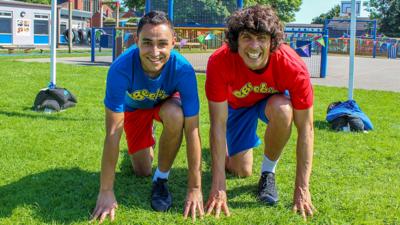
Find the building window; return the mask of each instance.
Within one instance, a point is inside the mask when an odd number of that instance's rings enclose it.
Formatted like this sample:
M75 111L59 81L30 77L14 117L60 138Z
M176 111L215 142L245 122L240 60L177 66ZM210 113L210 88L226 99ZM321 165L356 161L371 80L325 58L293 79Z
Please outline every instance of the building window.
M34 25L34 34L37 35L48 35L49 33L49 15L47 14L35 14Z
M12 12L4 11L0 11L0 33L7 34L11 34L12 32Z
M98 0L93 0L93 13L96 13L100 11L100 1Z
M60 25L60 34L63 34L67 29L67 24L64 22L63 21Z
M83 11L86 11L90 12L90 0L83 0Z

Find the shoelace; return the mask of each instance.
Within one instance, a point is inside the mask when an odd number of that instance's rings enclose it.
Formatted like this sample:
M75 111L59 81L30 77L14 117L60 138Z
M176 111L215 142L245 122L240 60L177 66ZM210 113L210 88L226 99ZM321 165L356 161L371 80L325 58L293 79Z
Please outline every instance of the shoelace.
M262 179L266 179L266 182L262 182L262 191L264 192L271 193L275 191L270 189L275 186L275 184L274 179L270 179L268 175L264 175Z
M164 196L162 197L168 196L168 193L167 188L165 184L165 181L158 181L160 182L156 182L155 186L155 190L161 195L159 196Z

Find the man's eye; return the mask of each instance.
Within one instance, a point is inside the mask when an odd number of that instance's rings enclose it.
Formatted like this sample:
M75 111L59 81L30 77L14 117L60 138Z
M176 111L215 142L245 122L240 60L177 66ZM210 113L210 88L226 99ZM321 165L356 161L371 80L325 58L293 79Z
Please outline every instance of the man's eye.
M267 40L267 37L263 36L258 37L259 40L263 40L263 41Z

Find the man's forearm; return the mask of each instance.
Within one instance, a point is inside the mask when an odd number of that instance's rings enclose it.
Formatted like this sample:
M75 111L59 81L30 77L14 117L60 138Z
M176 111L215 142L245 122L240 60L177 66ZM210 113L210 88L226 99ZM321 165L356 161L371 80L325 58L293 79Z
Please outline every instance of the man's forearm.
M218 130L218 128L211 127L210 130L210 145L212 157L212 181L213 185L217 185L221 187L225 188L226 184L225 181L226 177L225 170L226 144L226 138L224 134L225 134L225 130Z
M313 153L314 131L312 125L304 129L299 129L297 143L297 157L296 180L296 187L307 188L309 187L309 183L312 167Z
M115 177L115 168L118 160L119 152L119 137L107 136L105 139L103 152L102 159L101 169L100 188L101 191L108 191L113 190L113 186Z
M201 189L201 150L200 139L199 135L198 128L194 129L194 130L187 132L186 137L187 143L187 147L188 169L188 188L191 189Z

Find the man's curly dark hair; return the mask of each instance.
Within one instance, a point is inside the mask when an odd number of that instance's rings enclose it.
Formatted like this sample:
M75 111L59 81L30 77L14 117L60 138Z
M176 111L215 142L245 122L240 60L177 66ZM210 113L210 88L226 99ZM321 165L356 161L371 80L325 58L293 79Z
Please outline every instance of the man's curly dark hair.
M271 35L271 47L270 51L272 52L278 48L283 41L283 27L281 23L274 10L269 6L256 5L234 12L227 20L227 26L228 30L226 32L226 41L229 47L232 52L238 52L238 42L239 34L243 31L247 31L251 33L258 34L266 34Z

